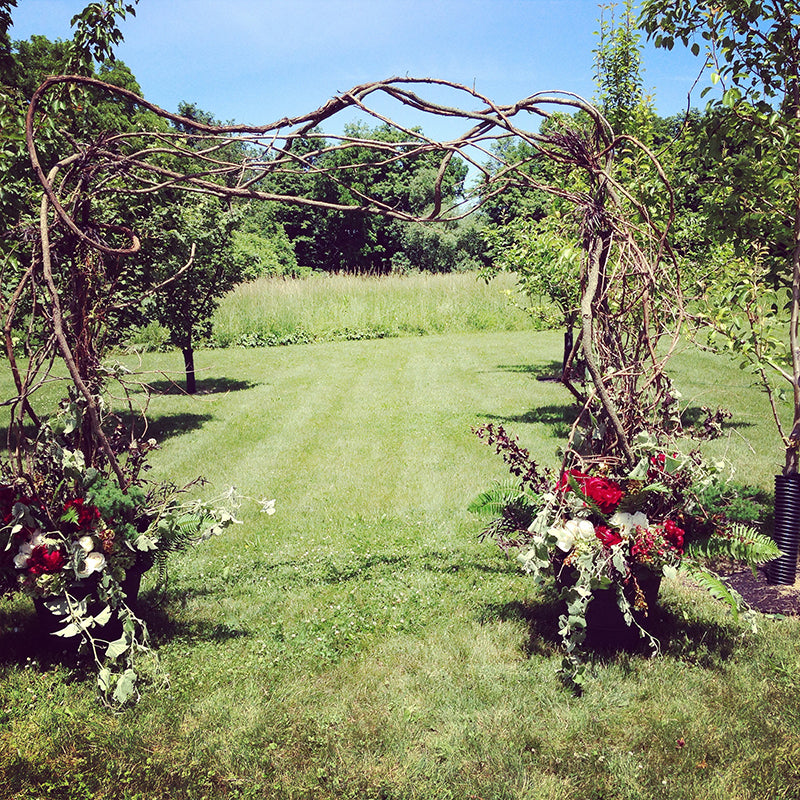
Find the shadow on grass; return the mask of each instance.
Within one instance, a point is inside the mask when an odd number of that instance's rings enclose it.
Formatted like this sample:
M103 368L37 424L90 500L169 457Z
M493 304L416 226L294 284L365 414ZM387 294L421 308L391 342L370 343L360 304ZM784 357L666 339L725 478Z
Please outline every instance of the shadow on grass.
M29 609L14 609L8 614L3 615L0 631L0 667L13 667L28 665L37 670L46 671L54 667L62 666L75 671L75 679L96 679L96 665L88 652L77 653L77 639L64 639L48 633L32 607ZM157 597L146 595L137 602L136 614L146 622L148 633L154 646L177 639L210 642L219 644L250 635L248 631L234 628L225 624L201 619L180 619L170 612L170 606L161 602Z
M695 618L687 618L659 605L647 628L659 643L662 656L710 670L721 670L740 642L741 632L734 627ZM539 600L518 601L484 605L480 619L481 623L496 621L522 621L526 626L528 634L523 650L527 657L539 656L548 657L561 650L558 621L564 609L553 589L546 589ZM598 664L623 658L635 654L650 656L652 651L648 638L640 637L632 628L629 635L619 640L592 643L586 650L589 660Z
M535 423L547 426L551 429L551 435L558 438L567 437L578 413L578 406L565 404L541 406L519 415L502 415L484 414L479 416L485 419L505 424Z
M148 420L146 430L140 416L125 414L118 415L127 429L134 432L138 437L154 438L159 444L167 439L194 431L199 429L213 418L212 414L187 413L164 415ZM5 443L7 435L7 428L0 425L0 442ZM31 438L35 438L36 432L32 429L27 433Z
M41 632L33 606L18 601L11 609L0 612L0 665L16 664L23 663L29 658L35 658L44 653L46 641Z
M238 391L242 391L253 388L259 384L250 381L222 377L220 378L199 378L196 383L197 395L220 394ZM154 395L186 395L185 385L183 381L163 379L147 382L148 387Z
M708 418L709 414L700 407L688 407L681 414L681 422L685 428L697 426L702 430L703 424ZM753 427L754 423L743 421L739 421L734 418L729 418L722 421L722 433L728 429L743 429Z
M213 418L212 414L205 413L201 414L187 412L178 414L164 415L149 420L145 431L140 417L126 415L123 420L126 427L136 432L139 437L144 436L155 439L160 443L169 438L188 433L199 429Z
M560 376L562 369L562 365L561 361L553 361L546 363L532 364L510 365L501 364L496 366L498 369L506 372L531 375L536 380L557 382Z
M505 622L522 621L527 629L527 637L522 649L525 655L530 658L536 656L549 657L555 654L561 647L561 640L558 634L558 619L562 612L560 603L554 594L548 593L542 597L541 602L529 601L512 601L505 603L491 603L485 605L479 619L481 624L500 621Z
M161 595L149 595L146 592L139 605L140 617L146 621L149 635L156 648L161 644L175 640L223 644L230 641L250 636L250 632L244 629L236 628L221 622L213 622L205 619L181 617L175 614L173 605L161 599ZM208 591L191 592L188 596L217 594L210 588Z

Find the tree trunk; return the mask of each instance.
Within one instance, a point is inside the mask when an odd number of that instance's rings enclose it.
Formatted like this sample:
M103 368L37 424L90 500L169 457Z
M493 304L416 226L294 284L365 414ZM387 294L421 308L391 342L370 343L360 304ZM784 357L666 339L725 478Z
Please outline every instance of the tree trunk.
M182 348L186 378L186 392L189 394L196 394L196 384L193 347L190 345L187 347Z
M612 235L610 230L605 229L593 233L586 249L587 253L586 285L583 291L580 308L581 320L581 348L583 357L609 425L616 436L616 447L622 454L629 468L632 469L636 462L634 455L616 408L606 388L603 375L595 360L593 349L593 323L594 315L593 304L599 288L605 282L607 261L611 246Z
M578 310L571 310L565 313L564 320L563 352L561 376L560 380L565 384L570 381L572 369L572 364L575 354L576 345L575 338L575 326L578 320Z
M562 362L562 380L566 377L565 373L566 373L568 361L574 344L574 331L571 323L569 323L564 331L564 342Z

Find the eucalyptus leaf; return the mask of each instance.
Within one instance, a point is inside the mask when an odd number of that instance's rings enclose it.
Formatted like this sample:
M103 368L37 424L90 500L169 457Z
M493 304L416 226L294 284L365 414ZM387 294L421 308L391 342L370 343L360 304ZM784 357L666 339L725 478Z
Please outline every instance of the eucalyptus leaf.
M75 623L70 623L61 629L53 632L53 634L57 636L66 638L73 637L77 635L81 632L81 627Z
M118 679L113 694L113 701L122 705L127 702L134 695L135 689L136 673L132 670L126 670Z
M107 624L111 620L112 611L110 606L106 605L93 619L94 623L100 626Z
M114 660L129 649L130 645L130 639L124 635L118 639L110 642L106 651L106 657L111 660Z
M103 667L98 671L97 680L98 686L103 694L107 693L110 688L111 676L111 670L107 667Z

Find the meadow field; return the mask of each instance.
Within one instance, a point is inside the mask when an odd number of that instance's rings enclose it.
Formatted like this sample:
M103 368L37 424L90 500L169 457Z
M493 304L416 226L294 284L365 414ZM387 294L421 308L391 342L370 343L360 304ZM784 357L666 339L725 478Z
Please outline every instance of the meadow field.
M241 285L223 299L214 317L212 342L218 346L263 346L335 340L371 339L413 335L535 329L544 327L540 320L535 321L523 308L530 305L530 300L518 291L514 277L502 273L488 283L471 272L436 274L419 272L375 277L340 274L315 274L302 280L278 277L267 277ZM555 319L553 309L544 311L545 318Z
M0 600L0 798L187 798L319 798L452 800L765 800L800 797L800 623L793 618L760 617L755 631L685 580L664 581L656 627L663 653L623 653L595 658L585 693L577 697L559 683L558 605L548 591L538 591L505 553L478 538L483 523L465 510L471 498L505 473L500 459L471 432L474 425L501 422L544 464L557 466L556 448L570 421L571 398L561 385L546 381L561 357L559 331L509 330L498 328L263 348L206 349L197 353L198 395L180 393L180 353L161 353L128 360L153 386L148 434L160 441L151 475L181 483L205 475L209 496L232 485L251 498L276 498L274 517L244 501L240 526L174 560L165 590L146 577L141 604L161 663L138 705L113 715L96 702L92 673L51 659L37 636L33 608L21 598ZM765 399L734 364L686 346L673 368L687 407L725 405L734 415L722 438L703 446L710 456L727 458L739 480L770 488L782 454ZM401 316L405 304L387 292L386 304ZM317 307L300 297L298 309Z

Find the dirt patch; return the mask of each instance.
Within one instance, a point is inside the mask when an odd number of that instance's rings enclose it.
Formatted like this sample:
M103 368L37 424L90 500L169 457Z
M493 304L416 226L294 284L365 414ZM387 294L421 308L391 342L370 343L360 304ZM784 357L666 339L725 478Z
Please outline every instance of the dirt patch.
M780 614L790 616L800 616L800 574L793 585L773 585L768 583L764 569L759 569L756 575L747 567L735 567L721 573L729 583L753 609L766 614Z

